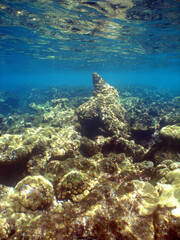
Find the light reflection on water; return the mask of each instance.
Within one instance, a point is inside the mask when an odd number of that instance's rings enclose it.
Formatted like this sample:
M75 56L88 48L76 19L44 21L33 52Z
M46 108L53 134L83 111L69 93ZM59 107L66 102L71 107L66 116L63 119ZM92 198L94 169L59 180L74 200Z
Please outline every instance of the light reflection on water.
M154 69L161 69L172 68L178 75L179 64L180 34L179 30L180 18L179 13L180 5L179 1L161 0L156 1L144 0L130 0L126 1L118 0L95 1L81 0L50 0L46 1L40 0L36 1L16 0L14 1L2 0L0 4L0 42L1 72L29 72L43 71L56 72L61 70L69 69L72 71L106 71L141 70L154 71Z

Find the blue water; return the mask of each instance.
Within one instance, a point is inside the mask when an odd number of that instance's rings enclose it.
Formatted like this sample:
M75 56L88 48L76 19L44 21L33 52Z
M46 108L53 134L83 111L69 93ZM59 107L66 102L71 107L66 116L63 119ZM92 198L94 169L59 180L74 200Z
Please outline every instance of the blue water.
M179 1L166 0L152 1L139 0L119 1L112 0L98 1L27 1L14 1L2 0L0 6L0 90L6 90L23 91L23 89L32 88L45 88L53 86L92 86L92 72L97 72L112 85L142 85L160 88L180 89L180 18L180 5Z

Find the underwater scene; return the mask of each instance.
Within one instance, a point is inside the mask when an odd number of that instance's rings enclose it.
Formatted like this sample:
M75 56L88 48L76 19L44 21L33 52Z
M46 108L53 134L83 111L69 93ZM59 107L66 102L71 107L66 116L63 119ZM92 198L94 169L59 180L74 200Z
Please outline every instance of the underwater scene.
M0 0L0 240L170 240L180 240L180 0L30 0Z

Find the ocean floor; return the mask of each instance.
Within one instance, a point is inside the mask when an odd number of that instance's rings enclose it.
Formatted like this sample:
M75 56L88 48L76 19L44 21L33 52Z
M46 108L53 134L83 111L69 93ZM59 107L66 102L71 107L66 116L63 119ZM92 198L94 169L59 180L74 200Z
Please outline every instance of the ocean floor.
M37 89L32 89L25 92L20 96L9 92L0 92L0 239L15 239L38 240L42 239L77 240L167 240L180 239L180 92L174 92L139 86L120 86L112 87L96 73L93 73L93 88L81 87L67 87L51 88L43 90Z

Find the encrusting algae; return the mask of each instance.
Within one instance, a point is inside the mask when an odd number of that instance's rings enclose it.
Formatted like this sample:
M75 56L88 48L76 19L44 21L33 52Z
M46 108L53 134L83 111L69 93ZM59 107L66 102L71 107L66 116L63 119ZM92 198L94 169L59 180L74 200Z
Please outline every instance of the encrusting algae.
M165 240L180 239L180 151L179 144L180 134L177 115L165 120L165 114L162 109L159 115L155 108L149 108L149 115L143 110L146 117L143 122L143 113L138 114L139 105L142 101L140 97L126 96L127 92L121 93L104 81L98 74L94 72L93 77L94 90L92 97L79 98L57 97L43 105L32 103L29 106L32 112L30 125L30 115L24 115L24 123L18 128L19 121L22 117L12 116L13 124L7 129L4 116L0 117L1 125L0 148L0 196L1 200L0 209L0 239L46 239L73 240L77 239L96 240L102 239L107 240ZM152 121L151 113L155 115L156 121Z

